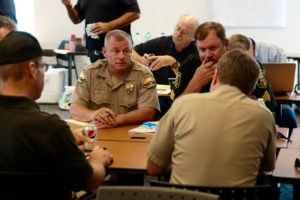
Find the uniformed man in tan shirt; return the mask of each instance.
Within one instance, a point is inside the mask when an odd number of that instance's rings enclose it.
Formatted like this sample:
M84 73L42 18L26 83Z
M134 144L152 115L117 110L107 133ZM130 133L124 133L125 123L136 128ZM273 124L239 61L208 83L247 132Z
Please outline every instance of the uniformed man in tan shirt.
M128 34L120 30L115 30L108 32L105 38L105 45L102 52L107 59L99 60L86 67L81 74L76 86L72 99L70 111L71 118L82 121L92 122L99 128L105 128L128 124L134 124L154 120L155 112L160 110L156 88L156 82L150 70L144 66L131 60L132 41Z

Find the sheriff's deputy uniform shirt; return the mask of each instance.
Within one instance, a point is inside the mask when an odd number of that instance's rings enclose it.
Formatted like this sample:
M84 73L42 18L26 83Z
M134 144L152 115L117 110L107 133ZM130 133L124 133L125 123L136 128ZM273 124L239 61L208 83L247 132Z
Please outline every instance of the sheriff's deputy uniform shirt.
M91 64L87 66L81 74L79 79L78 79L74 93L72 97L72 103L75 103L83 105L93 110L99 109L103 107L109 108L118 114L123 114L136 109L144 107L151 107L159 111L160 110L156 88L156 82L151 72L145 67L133 61L129 67L117 80L113 81L108 69L107 59L103 59Z

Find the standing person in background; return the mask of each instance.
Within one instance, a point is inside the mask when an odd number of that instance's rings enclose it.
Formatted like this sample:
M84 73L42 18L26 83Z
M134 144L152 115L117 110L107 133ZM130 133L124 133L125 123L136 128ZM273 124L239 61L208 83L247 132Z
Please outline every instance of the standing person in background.
M0 15L0 41L8 34L12 31L13 31L17 28L16 27L13 21L9 18L5 16ZM1 85L1 80L0 82L0 87Z
M169 36L164 36L153 39L135 46L132 53L133 59L137 60L145 65L150 67L156 80L157 84L168 84L168 78L173 78L178 71L180 64L191 54L197 55L197 50L195 44L193 35L195 30L198 26L198 20L194 17L190 15L184 15L179 18L177 23L174 28L173 35ZM155 54L151 57L150 54Z
M78 24L85 19L86 44L91 62L95 62L96 60L104 58L102 51L102 47L104 46L104 39L107 32L114 29L120 29L126 32L131 36L131 32L130 23L131 23L140 17L140 10L138 4L136 0L95 0L91 1L83 0L78 0L76 5L73 8L71 0L61 0L66 7L69 16L71 20L74 24ZM88 34L86 29L89 24L93 24L90 31L97 36L93 37Z
M0 0L0 15L9 17L15 24L17 24L16 13L15 5L14 0Z

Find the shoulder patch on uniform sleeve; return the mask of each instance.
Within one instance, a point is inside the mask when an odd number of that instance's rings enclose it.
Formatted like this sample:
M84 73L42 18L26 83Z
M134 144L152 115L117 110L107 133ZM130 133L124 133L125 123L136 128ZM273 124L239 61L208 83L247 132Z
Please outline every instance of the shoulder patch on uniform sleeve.
M268 82L267 83L267 78L264 70L261 70L259 76L257 83L257 86L260 88L267 88Z
M181 72L179 72L176 74L175 83L175 88L178 88L180 86L181 78Z
M84 71L83 70L80 74L80 75L77 81L79 82L77 83L84 83L86 80L86 76Z
M151 88L156 86L156 82L152 74L145 74L142 79L142 83L143 87L147 88Z

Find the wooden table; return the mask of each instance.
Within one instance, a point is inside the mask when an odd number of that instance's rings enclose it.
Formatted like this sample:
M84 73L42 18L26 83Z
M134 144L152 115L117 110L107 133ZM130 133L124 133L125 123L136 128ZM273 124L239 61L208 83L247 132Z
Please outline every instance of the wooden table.
M281 150L276 161L275 169L273 172L273 176L278 178L285 179L297 179L297 182L300 183L300 169L296 169L294 166L295 161L296 157L299 157L300 159L300 149L292 149L286 148L288 149L281 149Z
M276 102L280 104L287 103L300 103L300 95L298 95L293 92L289 93L281 94L275 94L275 98Z
M278 156L277 161L276 159L275 169L273 172L273 178L275 182L279 182L284 183L293 184L293 199L300 199L300 168L295 168L294 164L295 162L296 157L300 158L300 149L292 149L286 148L288 149L281 149Z
M97 138L97 140L117 141L139 142L147 142L147 143L151 141L153 135L149 134L144 134L128 133L128 130L138 127L140 125L128 125L126 126L122 126L113 128L103 129L98 129ZM72 131L74 131L74 130L82 127L82 126L68 122L69 125Z
M287 56L288 59L291 59L297 61L297 80L298 88L299 90L300 77L300 73L299 75L300 71L299 72L300 68L300 53L288 53Z
M281 138L277 138L276 141L276 148L286 148L288 147L288 143L287 139ZM281 132L284 136L288 138L289 136L289 129L287 128L280 127L276 129L278 130L277 131Z
M146 153L149 143L142 142L138 142L116 141L105 141L99 140L97 144L101 147L106 147L108 151L112 154L114 158L114 162L113 163L108 169L109 172L122 172L140 174L145 174L147 173L146 169L147 157Z
M98 132L97 139L100 140L120 141L137 142L145 142L149 143L151 140L153 135L147 134L128 133L128 132L130 129L138 127L140 125L129 125L125 126L122 126L113 128L105 129L99 129Z
M288 146L289 149L299 149L300 151L300 128L294 128L291 135L291 139L290 137L291 141L290 144Z
M147 174L146 167L147 158L146 151L150 141L152 139L152 135L144 134L133 134L129 133L127 131L140 125L129 125L127 126L122 126L113 128L103 129L98 130L97 138L97 142L100 147L104 147L112 154L114 158L114 162L108 169L109 172L127 173L142 174ZM82 126L68 122L72 131L76 129L81 128Z

